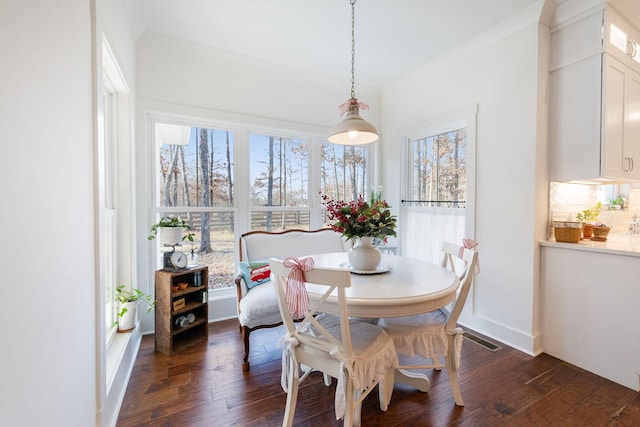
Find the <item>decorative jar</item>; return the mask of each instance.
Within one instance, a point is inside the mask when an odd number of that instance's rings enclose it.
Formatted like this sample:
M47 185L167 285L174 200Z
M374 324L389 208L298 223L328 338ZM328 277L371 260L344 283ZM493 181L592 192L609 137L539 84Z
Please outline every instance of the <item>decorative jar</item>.
M354 245L348 253L348 258L351 269L357 271L375 271L380 263L381 259L381 253L373 244L374 237L361 237L356 240Z

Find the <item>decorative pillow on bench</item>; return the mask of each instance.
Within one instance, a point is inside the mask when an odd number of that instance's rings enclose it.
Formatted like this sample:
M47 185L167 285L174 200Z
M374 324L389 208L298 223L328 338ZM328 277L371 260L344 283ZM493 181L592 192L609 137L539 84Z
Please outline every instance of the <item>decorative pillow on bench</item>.
M269 263L269 260L258 260L260 261L246 262L240 262L239 265L240 271L248 288L250 289L256 286L270 281L270 275L271 271Z

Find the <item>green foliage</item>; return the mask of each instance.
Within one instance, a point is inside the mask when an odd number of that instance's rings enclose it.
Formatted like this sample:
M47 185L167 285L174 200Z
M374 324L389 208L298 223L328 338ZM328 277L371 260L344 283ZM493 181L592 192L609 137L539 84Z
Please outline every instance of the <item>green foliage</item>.
M614 199L609 199L609 204L612 206L619 206L619 209L623 209L624 205L624 198L621 196L623 195L618 195L618 197Z
M599 216L602 206L601 202L598 202L595 207L584 210L576 214L576 220L578 221L590 223L596 222L598 220Z
M335 231L339 232L349 240L354 240L359 237L374 237L386 242L388 236L396 236L395 228L396 226L396 217L390 212L388 203L384 200L379 200L380 192L370 200L372 200L371 204L365 202L363 196L359 196L357 201L346 202L341 200L336 201L325 195L320 194L323 202L327 209L328 220L336 220L329 226Z
M146 294L142 291L135 288L128 290L125 285L121 285L116 288L116 301L120 303L134 302L139 301L144 301L147 305L147 313L151 311L155 307L156 301L150 294ZM118 318L122 318L127 311L127 307L121 306L118 314ZM118 323L117 321L114 323Z
M149 240L153 240L157 235L159 228L166 227L170 227L174 228L181 227L186 230L192 230L191 228L185 221L178 217L162 217L160 221L151 227L151 233L148 237ZM182 240L188 240L192 242L194 241L194 233L187 233L186 235L182 236Z

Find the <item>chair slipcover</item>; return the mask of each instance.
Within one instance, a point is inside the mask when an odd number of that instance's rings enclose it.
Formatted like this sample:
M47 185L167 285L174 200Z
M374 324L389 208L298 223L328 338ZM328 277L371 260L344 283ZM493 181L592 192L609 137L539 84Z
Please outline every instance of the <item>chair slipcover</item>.
M338 377L335 400L335 411L336 419L343 418L346 406L346 382L345 373L349 374L353 382L354 389L362 392L384 379L387 369L398 365L397 354L393 342L389 337L380 327L354 319L350 319L349 324L350 328L353 354L349 358L338 345L329 354L341 363L340 371L342 375ZM288 393L288 369L290 358L295 356L291 349L299 343L293 334L286 333L282 340L284 342L283 351L281 384L284 391ZM336 340L340 340L341 333L339 317L322 313L315 318ZM310 326L303 331L316 337L320 335L313 326Z
M282 340L283 346L281 386L288 395L283 425L292 426L297 398L298 386L314 369L337 379L335 402L336 419L344 418L344 426L359 425L361 401L379 382L393 381L393 370L398 364L397 354L391 337L379 326L349 318L345 290L351 284L349 271L345 269L313 268L313 262L308 259L302 261L291 257L283 261L276 258L270 259L279 308L287 331ZM303 320L296 324L291 313L298 311L301 306L286 298L291 286L296 286L296 301L301 296L299 286L307 282L325 286L326 290L319 300L310 301ZM339 314L335 315L318 312L320 306L330 295L337 295ZM386 410L390 396L381 382L379 389L380 408ZM305 370L304 374L300 377L300 370ZM306 286L302 293L307 296Z
M477 272L478 253L471 250L467 246L475 247L477 243L466 238L465 246L460 246L450 243L443 243L443 249L444 257L442 265L451 269L460 279L460 285L456 299L450 312L445 308L422 314L412 316L393 318L382 318L378 320L378 324L393 337L394 344L398 353L412 357L417 355L427 359L432 359L432 364L399 366L402 368L433 368L438 369L446 367L455 401L458 406L464 406L457 380L458 371L460 360L463 336L463 330L455 326L466 301L474 276ZM441 358L445 360L444 365L440 362Z

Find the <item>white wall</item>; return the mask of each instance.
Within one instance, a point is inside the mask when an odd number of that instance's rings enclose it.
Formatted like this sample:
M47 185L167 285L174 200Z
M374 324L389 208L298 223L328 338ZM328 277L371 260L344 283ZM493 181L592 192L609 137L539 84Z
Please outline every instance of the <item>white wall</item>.
M2 235L4 265L1 282L4 296L0 316L2 351L0 367L0 426L90 426L96 423L96 356L94 194L92 95L92 35L90 2L74 0L2 2L0 17L0 55L3 59L0 83L0 139L3 160L0 175L2 198L0 222L6 225Z
M534 343L538 329L536 322L538 240L544 237L544 227L539 225L538 215L546 215L545 201L538 197L538 187L544 187L545 156L537 150L539 144L546 144L544 123L538 123L539 84L544 94L546 77L539 82L538 62L539 36L538 24L544 2L539 2L530 8L434 63L384 88L383 96L385 143L383 147L383 172L385 188L400 188L400 174L390 172L401 167L403 136L421 123L471 105L478 105L476 148L477 163L476 176L476 239L479 243L481 271L476 280L474 293L462 319L467 326L529 353L537 351ZM403 195L398 194L391 204L398 206Z
M0 369L0 425L23 426L39 425L84 427L101 424L101 349L98 341L103 322L96 308L101 302L97 277L95 205L95 159L93 61L94 40L93 1L61 0L56 2L26 1L3 4L0 16L0 53L4 59L0 84L0 143L3 149L3 166L0 170L0 180L5 184L2 191L3 207L0 211L0 221L10 226L3 232L4 254L10 258L1 280L6 296L0 315L3 354ZM103 14L98 25L107 35L130 81L135 69L135 50L122 9L122 0L108 2L98 7ZM112 405L106 418L112 425L117 412Z

